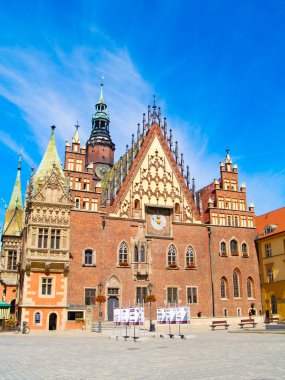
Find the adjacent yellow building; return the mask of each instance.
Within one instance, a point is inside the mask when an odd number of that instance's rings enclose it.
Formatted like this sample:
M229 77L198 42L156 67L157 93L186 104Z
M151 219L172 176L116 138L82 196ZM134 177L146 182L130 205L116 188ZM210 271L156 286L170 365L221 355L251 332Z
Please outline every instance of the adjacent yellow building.
M279 316L280 320L285 320L285 207L278 209L256 217L256 223L258 234L256 241L257 249L259 258L262 294L263 309L266 316Z

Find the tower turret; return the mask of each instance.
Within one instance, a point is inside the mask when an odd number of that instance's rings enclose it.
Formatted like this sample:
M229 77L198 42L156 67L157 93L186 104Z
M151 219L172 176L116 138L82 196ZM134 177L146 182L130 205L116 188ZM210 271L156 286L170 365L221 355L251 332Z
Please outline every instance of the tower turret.
M94 163L95 174L96 172L96 167L100 164L101 169L103 169L107 172L109 168L113 166L114 162L114 157L115 145L112 141L109 130L109 125L110 121L108 112L107 111L107 106L104 100L103 93L103 84L101 81L101 88L100 97L98 102L95 107L96 111L92 118L92 129L91 134L87 142L86 147L86 164Z

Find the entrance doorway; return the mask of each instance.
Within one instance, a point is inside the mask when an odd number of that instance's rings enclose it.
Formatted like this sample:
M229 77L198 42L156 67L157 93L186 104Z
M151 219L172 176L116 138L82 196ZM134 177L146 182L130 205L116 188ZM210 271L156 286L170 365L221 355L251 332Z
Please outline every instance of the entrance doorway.
M55 313L51 313L49 317L49 330L56 330L57 326L57 314Z
M113 321L114 313L114 308L117 308L119 304L119 301L117 296L109 296L108 301L108 311L107 309L108 315L108 321Z

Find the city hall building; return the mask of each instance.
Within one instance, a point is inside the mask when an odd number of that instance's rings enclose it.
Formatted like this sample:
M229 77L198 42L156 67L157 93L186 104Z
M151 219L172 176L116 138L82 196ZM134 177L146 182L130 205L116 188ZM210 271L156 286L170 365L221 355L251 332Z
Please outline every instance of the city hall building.
M31 176L22 202L20 178L21 164L19 163L15 185L6 214L2 237L0 280L0 290L3 300L12 304L11 310L23 321L27 321L31 329L67 329L82 328L83 324L90 328L91 323L98 320L99 304L95 299L99 294L105 297L102 307L103 320L112 321L115 307L143 305L148 292L149 283L153 284L152 293L157 299L153 307L190 305L191 318L204 317L229 317L246 316L253 303L258 313L261 309L260 288L258 262L254 240L256 236L254 206L247 204L245 185L239 183L238 169L227 152L224 162L217 165L216 179L203 189L195 190L195 180L190 178L190 172L167 124L156 104L148 109L125 151L118 161L114 161L115 145L111 137L110 122L101 84L101 94L92 119L92 127L89 139L81 145L77 126L71 142L66 141L64 167L62 168L55 144L55 127L53 127L46 151L38 168Z

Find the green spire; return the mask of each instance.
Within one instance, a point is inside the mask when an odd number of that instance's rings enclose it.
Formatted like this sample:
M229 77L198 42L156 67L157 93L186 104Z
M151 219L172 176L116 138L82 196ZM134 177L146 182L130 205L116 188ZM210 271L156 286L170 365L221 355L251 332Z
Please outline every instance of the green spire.
M20 176L21 168L22 155L20 153L19 157L17 174L14 186L9 205L6 211L4 226L3 235L14 235L19 236L22 230L22 225L23 207L22 203L21 184Z
M33 186L34 192L38 191L40 187L42 187L52 172L55 172L64 187L66 186L66 183L60 160L58 154L56 147L54 135L55 130L56 126L52 126L51 134L49 142L46 150L38 169L34 176L33 182Z

